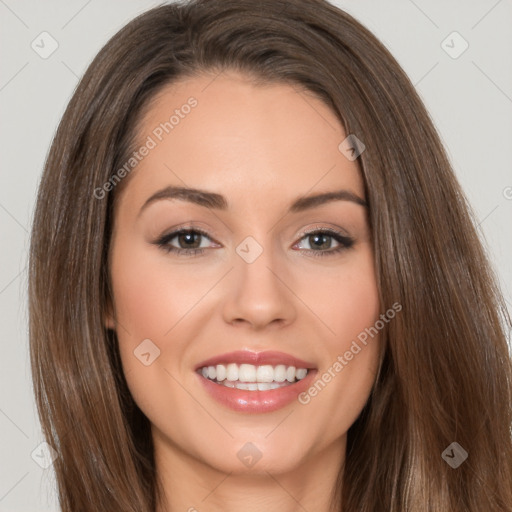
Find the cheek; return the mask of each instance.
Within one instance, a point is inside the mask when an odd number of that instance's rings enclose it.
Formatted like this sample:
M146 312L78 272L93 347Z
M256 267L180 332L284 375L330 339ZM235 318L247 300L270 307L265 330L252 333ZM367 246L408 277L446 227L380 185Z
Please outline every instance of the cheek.
M112 254L111 273L116 315L118 345L125 375L132 393L140 407L149 413L156 398L149 390L169 388L169 375L163 369L174 372L178 363L183 360L189 338L183 334L183 329L189 329L191 337L194 332L187 320L187 313L194 309L198 297L204 292L197 280L187 280L184 272L173 270L167 261L159 255L156 248L149 248L132 241L119 239ZM148 354L146 362L151 363L146 366L142 354Z
M325 335L326 348L333 355L348 349L352 340L367 328L373 325L379 317L380 311L380 303L374 268L373 255L370 246L365 246L348 264L342 265L326 278L315 287L315 291L307 301L311 304L315 304L315 312L329 329L331 335Z
M369 396L378 367L380 344L380 330L373 329L381 314L378 288L375 277L372 251L368 248L361 252L350 263L336 271L336 277L331 279L328 286L324 282L324 289L329 291L322 296L319 292L311 299L316 300L319 315L332 333L324 336L322 365L312 386L300 397L299 402L321 419L327 437L336 435L347 430L360 413Z
M172 328L193 306L197 301L197 297L204 292L197 279L188 279L185 273L170 267L166 259L156 254L156 247L149 250L134 243L124 249L121 241L113 254L112 263L112 278L117 317L122 326L134 337L141 338L160 338Z
M149 248L136 241L119 237L112 253L111 272L117 324L117 335L123 370L130 391L135 401L144 414L153 421L162 418L162 411L168 411L169 402L183 408L186 400L171 376L176 370L171 361L181 361L186 347L186 336L180 341L180 321L197 301L198 291L184 279L183 273L171 271L164 258L160 258L155 248ZM173 329L173 334L166 334ZM145 361L144 354L149 354Z

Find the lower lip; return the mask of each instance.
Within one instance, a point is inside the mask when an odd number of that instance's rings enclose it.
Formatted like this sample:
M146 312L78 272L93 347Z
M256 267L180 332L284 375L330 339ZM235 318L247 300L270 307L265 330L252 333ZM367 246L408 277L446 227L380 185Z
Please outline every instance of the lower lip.
M290 385L271 390L261 391L252 391L230 388L212 381L204 377L200 374L196 373L202 384L206 390L215 400L231 409L239 412L256 413L262 413L276 411L288 405L295 400L297 400L298 395L306 390L311 384L318 370L309 370L305 378Z

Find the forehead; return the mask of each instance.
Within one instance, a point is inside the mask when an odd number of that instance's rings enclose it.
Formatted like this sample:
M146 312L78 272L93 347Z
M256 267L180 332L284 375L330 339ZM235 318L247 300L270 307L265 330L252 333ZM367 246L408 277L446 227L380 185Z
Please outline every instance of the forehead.
M347 158L338 147L347 135L335 114L320 100L310 93L288 84L280 83L257 85L247 76L234 72L217 75L202 75L184 80L166 87L151 100L138 127L136 147L146 146L151 147L137 165L126 191L128 196L138 202L158 188L171 184L220 191L228 197L238 198L240 207L260 194L269 202L283 202L309 192L344 188L363 196L363 185L357 164Z

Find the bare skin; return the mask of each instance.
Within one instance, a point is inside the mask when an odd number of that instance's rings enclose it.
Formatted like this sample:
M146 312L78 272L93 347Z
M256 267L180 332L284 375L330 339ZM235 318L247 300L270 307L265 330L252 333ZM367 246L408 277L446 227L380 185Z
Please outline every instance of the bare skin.
M365 200L363 183L356 162L348 160L337 147L346 135L333 112L316 97L284 84L255 86L244 75L227 71L219 76L204 75L167 87L153 100L138 130L141 145L151 134L157 143L131 173L116 210L109 261L115 302L104 322L117 331L124 372L133 398L151 422L158 474L166 494L157 511L261 512L330 511L329 500L339 470L344 464L347 432L360 413L369 396L378 368L379 335L375 337L338 372L332 372L333 364L348 351L356 337L379 318L380 310L366 206L350 200L333 200L303 211L286 213L291 202L303 196L344 189ZM234 350L280 351L314 363L320 377L331 368L331 381L305 404L296 400L274 412L246 413L232 410L212 398L202 386L193 367L208 358ZM157 199L142 207L150 196L169 185L192 187L224 195L229 206L226 210L208 208L179 199ZM177 254L154 243L163 235L191 225L209 236L196 235L201 254ZM193 96L198 102L160 142L154 135L154 129ZM160 350L160 355L146 367L133 352L147 338ZM235 250L250 235L263 251L251 264ZM249 442L258 448L262 458L250 468L236 454ZM347 248L328 233L323 243L303 231L337 230L354 242ZM167 242L167 247L188 249L178 235Z

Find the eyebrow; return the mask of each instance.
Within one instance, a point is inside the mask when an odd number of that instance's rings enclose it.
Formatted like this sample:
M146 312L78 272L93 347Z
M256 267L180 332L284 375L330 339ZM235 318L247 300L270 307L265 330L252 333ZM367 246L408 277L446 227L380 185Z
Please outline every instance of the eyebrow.
M176 199L189 202L206 208L226 211L229 206L227 199L220 194L194 188L173 186L167 186L150 196L141 207L138 215L151 204L157 201ZM311 209L333 201L349 201L368 208L367 202L351 191L342 189L340 190L299 197L293 201L288 210L289 213L296 213Z

